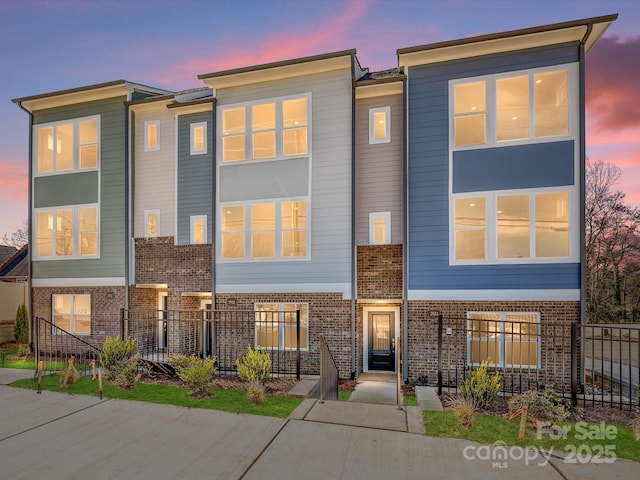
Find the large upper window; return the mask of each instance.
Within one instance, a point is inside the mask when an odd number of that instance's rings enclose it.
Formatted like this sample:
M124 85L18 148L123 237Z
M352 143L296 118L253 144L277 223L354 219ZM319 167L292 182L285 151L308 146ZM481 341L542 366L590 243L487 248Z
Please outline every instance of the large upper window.
M454 225L452 238L454 244L452 255L455 262L494 263L520 261L524 259L539 261L543 259L567 259L571 258L570 237L571 225L569 211L569 193L565 191L539 192L523 191L517 194L493 193L475 196L455 196L453 206Z
M255 347L264 349L293 350L297 349L297 312L300 311L300 350L308 350L308 304L276 303L256 303L255 308Z
M222 108L221 112L222 134L222 162L229 162L280 158L289 156L306 155L308 151L309 96L283 98L249 104L237 105Z
M225 260L259 259L284 259L307 258L307 200L281 200L279 201L221 206L221 258Z
M91 296L87 294L75 295L64 295L54 294L52 297L52 315L54 325L64 331L78 335L91 335ZM59 329L54 329L54 333L59 333Z
M452 82L453 138L454 148L482 145L494 145L501 142L536 139L553 136L569 135L569 84L570 68L553 70L520 72L516 75L512 74L478 78Z
M34 222L35 238L35 258L58 258L97 257L99 252L98 239L98 206L70 206L53 209L36 209Z
M539 355L540 317L539 313L469 312L467 323L467 364L472 365L479 365L483 360L490 359L491 364L501 367L514 367L537 368L539 364Z
M84 118L35 126L35 151L34 155L35 161L35 174L67 173L97 168L99 163L99 150L100 126L99 117L88 117Z

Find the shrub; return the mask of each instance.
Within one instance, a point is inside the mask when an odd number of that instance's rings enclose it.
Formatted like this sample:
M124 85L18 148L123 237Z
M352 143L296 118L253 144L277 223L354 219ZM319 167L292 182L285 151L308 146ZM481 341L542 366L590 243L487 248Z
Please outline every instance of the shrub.
M17 349L16 356L19 357L26 358L31 352L31 348L27 345L22 345Z
M477 411L478 407L475 401L470 397L465 397L461 395L456 395L447 403L447 408L451 409L453 410L460 425L465 428L470 427L473 423L475 412Z
M194 397L202 397L208 395L208 389L210 385L216 369L215 365L216 359L212 358L201 359L194 355L189 356L181 355L172 355L170 358L170 364L175 368L179 378L182 380L190 391L190 395Z
M271 361L268 353L259 349L254 349L250 346L248 346L248 352L240 359L236 360L236 364L239 377L246 381L252 381L256 380L262 383L270 379Z
M640 442L640 416L636 416L631 422L630 426L633 429L636 441Z
M14 327L14 334L15 342L19 344L28 344L29 340L29 317L27 308L25 304L20 304L17 309Z
M473 399L477 406L484 409L490 408L493 404L501 387L501 376L497 373L493 375L489 375L487 371L490 362L490 358L482 361L480 366L469 374L459 389L460 394L464 397Z
M527 406L527 417L531 423L540 422L551 424L567 419L570 413L561 397L553 388L545 387L544 391L532 390L528 391L510 398L508 402L510 418L514 418L521 415L523 407Z
M247 396L250 401L255 404L263 404L265 397L265 389L263 384L258 380L250 381L247 387Z
M140 356L136 353L136 340L130 337L125 340L121 340L119 336L114 337L107 337L103 345L102 351L100 355L100 366L106 370L105 375L105 379L109 381L114 385L123 388L131 388L137 380L136 369Z

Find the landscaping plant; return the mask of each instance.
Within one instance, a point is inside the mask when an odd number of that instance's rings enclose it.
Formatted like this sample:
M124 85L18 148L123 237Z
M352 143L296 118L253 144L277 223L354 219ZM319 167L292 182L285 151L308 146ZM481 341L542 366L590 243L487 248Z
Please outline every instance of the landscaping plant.
M250 401L255 404L262 404L265 399L265 388L263 383L258 380L253 380L248 383L247 389L247 396Z
M236 364L238 375L240 378L246 381L257 381L263 383L270 379L271 359L268 353L259 349L254 349L250 346L248 346L248 352L240 359L236 360Z
M14 327L14 334L15 342L19 344L28 344L29 340L29 322L28 311L26 306L24 303L19 305L17 309Z
M459 394L452 398L447 405L447 408L453 410L461 427L468 428L473 424L474 416L478 408L474 399L470 397L466 397Z
M140 356L136 352L136 340L130 337L125 340L121 340L119 336L114 337L107 337L103 345L102 351L100 354L100 366L106 370L105 375L105 379L114 385L123 388L131 388L135 383L137 379L136 369Z
M515 395L508 400L510 418L515 418L520 416L523 408L527 406L527 417L531 423L541 422L547 426L549 426L561 421L565 420L569 417L570 413L560 395L552 387L545 387L543 391L534 390L530 390L521 394Z
M170 363L175 369L178 376L185 384L190 391L190 396L195 397L204 397L209 395L208 390L214 375L216 368L215 364L216 359L211 357L203 359L193 355L189 356L181 355L174 355L169 358Z
M490 363L490 358L482 361L480 366L471 372L459 388L459 393L464 397L473 399L478 408L486 409L490 408L493 404L501 387L501 376L497 373L490 375L487 370Z

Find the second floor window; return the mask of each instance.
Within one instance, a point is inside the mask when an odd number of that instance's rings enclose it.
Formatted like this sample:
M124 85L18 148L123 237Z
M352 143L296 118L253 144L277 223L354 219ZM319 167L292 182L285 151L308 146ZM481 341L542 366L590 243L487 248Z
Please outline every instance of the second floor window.
M91 257L98 257L98 210L96 206L71 206L52 209L35 209L35 258L50 258L55 259Z
M100 126L99 117L87 117L78 119L35 126L35 150L34 154L35 162L35 174L70 173L83 170L96 169L99 163L99 148Z

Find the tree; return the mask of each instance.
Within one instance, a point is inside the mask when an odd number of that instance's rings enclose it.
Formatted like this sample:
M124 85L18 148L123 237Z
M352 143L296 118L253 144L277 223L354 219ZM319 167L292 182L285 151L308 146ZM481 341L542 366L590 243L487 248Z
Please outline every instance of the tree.
M14 328L14 336L16 343L21 344L27 344L29 341L29 327L28 312L27 308L25 304L20 304L17 309Z
M0 240L3 245L11 246L15 247L19 249L24 245L28 243L28 226L27 221L24 221L22 226L9 235L5 233Z

